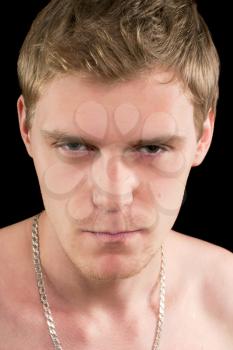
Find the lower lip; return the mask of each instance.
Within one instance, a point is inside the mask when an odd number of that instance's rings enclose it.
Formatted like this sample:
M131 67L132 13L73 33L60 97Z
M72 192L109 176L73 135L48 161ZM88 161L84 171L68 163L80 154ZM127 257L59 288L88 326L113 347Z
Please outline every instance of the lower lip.
M116 242L123 241L134 238L135 237L142 232L140 231L135 231L131 232L124 232L112 234L108 233L92 232L87 232L90 234L100 240L106 242Z

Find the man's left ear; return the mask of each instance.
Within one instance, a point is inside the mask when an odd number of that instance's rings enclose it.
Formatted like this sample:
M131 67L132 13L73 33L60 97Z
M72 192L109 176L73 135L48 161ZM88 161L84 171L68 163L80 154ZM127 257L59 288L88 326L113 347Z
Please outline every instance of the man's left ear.
M193 167L200 165L204 159L210 147L213 135L215 118L214 112L211 110L209 110L206 120L204 121L202 134L198 141L195 155L194 160L192 164L192 168Z

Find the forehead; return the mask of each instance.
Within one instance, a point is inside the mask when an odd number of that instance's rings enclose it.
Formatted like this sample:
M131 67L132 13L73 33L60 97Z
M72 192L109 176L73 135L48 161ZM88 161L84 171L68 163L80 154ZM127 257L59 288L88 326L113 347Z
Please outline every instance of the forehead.
M43 93L37 104L36 111L36 117L40 119L40 124L47 129L60 129L69 131L69 128L73 128L84 123L86 129L93 128L94 133L103 132L102 128L106 128L106 123L110 123L117 120L118 125L122 124L121 129L133 128L139 120L147 123L147 129L161 128L170 129L178 128L181 132L193 124L193 107L182 87L181 83L175 79L171 79L171 74L162 72L156 72L146 76L142 76L130 81L111 84L106 84L95 81L90 81L78 75L69 75L56 78L45 86Z

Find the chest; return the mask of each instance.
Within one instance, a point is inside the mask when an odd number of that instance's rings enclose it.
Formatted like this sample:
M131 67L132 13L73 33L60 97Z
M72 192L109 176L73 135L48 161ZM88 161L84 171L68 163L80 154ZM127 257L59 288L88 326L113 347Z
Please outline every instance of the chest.
M106 327L103 329L101 325L95 327L97 328L84 329L77 324L73 325L71 321L57 318L56 326L58 335L64 350L75 350L79 349L86 350L152 350L152 346L155 333L155 324L148 320L141 322L141 326L136 331L134 326L139 322L132 322L132 325L128 324L125 328L120 325L117 327ZM218 350L231 350L233 345L214 321L202 314L192 314L186 313L186 317L179 315L175 316L170 314L170 318L166 317L160 343L160 350ZM31 317L31 322L29 315L22 314L17 316L13 319L8 317L0 317L0 350L26 349L42 350L40 349L53 350L54 347L50 338L46 322L43 317L39 318L35 318Z
M214 317L212 314L206 312L200 308L196 307L192 307L190 302L190 306L186 305L186 308L175 308L175 312L171 312L165 317L164 328L161 337L160 350L210 350L229 350L233 349L233 339L226 330L226 323L225 325Z

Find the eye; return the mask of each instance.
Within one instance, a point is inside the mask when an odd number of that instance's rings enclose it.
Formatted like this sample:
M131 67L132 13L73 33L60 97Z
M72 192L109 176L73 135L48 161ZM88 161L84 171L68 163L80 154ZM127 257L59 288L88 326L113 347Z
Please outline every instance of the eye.
M57 143L53 144L54 147L59 150L60 153L66 156L71 157L80 157L84 156L90 152L94 150L94 148L88 145L82 143L74 142L65 142L61 143Z
M63 149L63 150L72 152L85 151L87 150L87 146L83 144L77 143L65 143L67 144L63 144L59 145L59 148ZM82 149L83 148L85 149Z
M138 146L138 150L144 150L140 152L143 153L144 153L148 155L153 155L151 156L159 154L168 150L168 147L160 145L147 145L139 147Z

